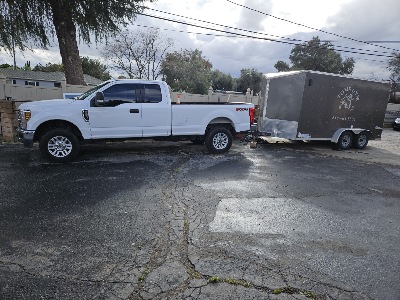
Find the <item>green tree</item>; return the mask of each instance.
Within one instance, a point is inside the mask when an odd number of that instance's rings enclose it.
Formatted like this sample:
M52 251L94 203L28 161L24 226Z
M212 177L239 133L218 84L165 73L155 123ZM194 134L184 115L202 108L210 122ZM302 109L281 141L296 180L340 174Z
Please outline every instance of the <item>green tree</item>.
M30 61L27 61L22 69L28 71L32 70Z
M261 90L262 73L253 68L254 69L242 69L241 71L241 75L237 80L237 91L244 93L246 93L247 89L250 88L254 93L258 93Z
M278 71L279 72L285 72L290 70L290 66L285 62L281 61L278 61L274 66Z
M0 68L4 68L11 69L13 68L13 66L7 63L3 63L5 64L0 64Z
M49 62L44 66L41 64L40 63L35 66L32 70L34 71L49 72L64 72L64 65L60 63L60 64L55 63L51 63Z
M110 0L106 1L92 0L21 0L17 1L7 0L0 0L0 46L11 52L17 47L23 50L27 41L31 40L36 44L43 47L49 45L48 36L57 36L62 62L65 67L65 73L67 84L84 84L82 65L79 55L77 40L77 30L80 39L87 43L91 43L90 36L95 36L96 42L119 31L119 26L126 26L129 20L133 20L138 12L143 11L145 0ZM155 0L146 0L152 2Z
M321 43L319 37L313 37L310 41L294 47L291 51L289 58L292 64L291 68L286 62L279 61L275 64L275 68L279 71L298 70L310 70L344 75L345 74L352 74L354 67L354 58L348 58L343 60L340 54L333 49L333 45L328 42Z
M218 70L213 70L211 74L211 78L212 88L215 90L221 90L230 91L234 90L234 86L235 82L234 78L229 74L226 74Z
M103 80L103 81L111 79L111 76L105 65L100 62L100 60L96 59L92 59L88 57L82 57L81 56L83 73L86 74L90 75L96 78Z
M185 91L190 93L207 94L209 88L211 83L211 73L212 63L202 56L202 52L197 49L193 50L184 49L186 50L177 51L167 54L161 65L161 74L163 74L166 81L170 86L173 91Z

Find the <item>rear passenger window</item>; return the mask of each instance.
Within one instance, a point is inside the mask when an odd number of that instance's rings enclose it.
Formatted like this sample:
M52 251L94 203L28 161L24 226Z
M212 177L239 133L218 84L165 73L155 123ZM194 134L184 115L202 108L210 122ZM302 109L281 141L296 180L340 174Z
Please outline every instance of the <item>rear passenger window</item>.
M162 101L162 97L161 90L160 86L157 84L145 84L144 86L145 90L144 101L146 103L158 103Z

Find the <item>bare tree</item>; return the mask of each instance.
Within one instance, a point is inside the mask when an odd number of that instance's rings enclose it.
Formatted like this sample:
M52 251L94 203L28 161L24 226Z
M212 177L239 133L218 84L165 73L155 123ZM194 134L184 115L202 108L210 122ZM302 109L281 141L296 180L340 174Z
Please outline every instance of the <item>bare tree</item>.
M135 78L152 80L157 79L160 74L160 64L168 50L173 46L173 40L170 38L165 38L161 36L158 28L151 28L146 31L132 31L126 30L122 32L112 41L106 45L102 51L104 58L112 63L111 68L124 71L128 76L130 78Z

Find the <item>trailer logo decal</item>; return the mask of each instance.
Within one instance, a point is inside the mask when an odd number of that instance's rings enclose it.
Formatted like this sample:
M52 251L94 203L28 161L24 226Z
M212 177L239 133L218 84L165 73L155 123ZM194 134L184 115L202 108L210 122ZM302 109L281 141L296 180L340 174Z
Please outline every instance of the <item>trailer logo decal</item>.
M346 109L352 111L354 108L355 102L358 101L359 101L359 96L358 92L354 89L350 87L346 87L339 93L338 97L340 101L339 108L340 109Z

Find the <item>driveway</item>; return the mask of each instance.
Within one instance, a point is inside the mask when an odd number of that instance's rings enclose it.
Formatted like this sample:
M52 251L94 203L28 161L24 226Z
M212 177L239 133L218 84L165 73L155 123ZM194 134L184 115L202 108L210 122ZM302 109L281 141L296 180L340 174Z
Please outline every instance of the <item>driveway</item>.
M261 144L254 150L237 140L227 155L209 155L204 147L187 143L135 142L85 146L81 156L72 164L49 164L40 157L37 148L27 150L18 144L0 144L0 299L363 299L396 300L400 299L400 260L399 256L400 202L398 132L385 130L382 141L371 142L367 149L360 151L333 151L327 144Z

